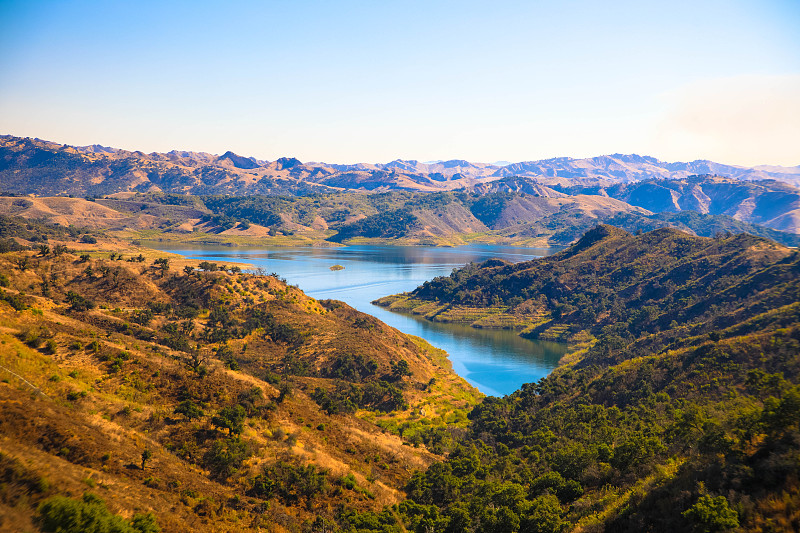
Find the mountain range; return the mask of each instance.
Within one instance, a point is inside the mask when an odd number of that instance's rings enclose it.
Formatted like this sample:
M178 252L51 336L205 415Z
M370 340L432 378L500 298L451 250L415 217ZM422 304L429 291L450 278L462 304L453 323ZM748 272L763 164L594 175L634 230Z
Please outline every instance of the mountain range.
M271 162L243 156L228 151L220 156L207 153L175 150L165 153L130 151L97 145L74 147L37 139L0 136L0 180L6 192L54 195L63 193L97 195L126 191L204 194L274 194L313 190L387 190L398 189L424 191L467 189L504 178L521 177L535 178L539 184L547 186L603 186L657 179L681 179L700 174L720 175L742 181L779 180L796 186L800 185L800 166L792 167L769 166L743 167L702 160L685 163L670 163L646 156L618 154L579 159L565 157L515 163L502 166L458 160L431 162L398 159L384 164L357 163L353 164L304 163L293 157L283 157Z
M670 214L692 211L796 234L800 232L800 167L740 167L705 161L669 163L647 156L617 154L584 159L560 158L510 164L503 166L458 160L423 162L399 159L385 164L360 163L348 165L306 162L286 156L271 162L226 152L220 156L202 152L178 151L145 154L97 145L74 147L36 139L0 136L0 195L109 197L131 199L133 195L175 194L201 196L254 196L303 198L312 195L338 195L327 211L312 206L315 215L292 213L282 207L265 218L229 208L220 214L271 227L273 232L345 230L335 241L355 237L378 238L410 238L414 244L452 235L500 231L504 243L564 233L550 244L569 243L597 222L615 223L613 217L629 217L620 224L630 231L668 225L707 236L707 231L749 231L768 236L756 229L704 222L706 233L684 220L679 223ZM126 228L168 227L177 223L182 231L195 232L204 214L219 213L214 210L187 208L180 218L146 211L140 204L141 215L161 216L161 220L146 220L137 215ZM403 228L374 231L362 219L408 207L410 215L391 219L407 222ZM394 196L370 199L370 194L402 192L424 196L428 193L442 193L423 202ZM7 200L2 212L27 216L13 200ZM341 194L356 193L356 199L342 200ZM658 225L642 218L659 215ZM451 192L461 195L454 204L452 196L440 196ZM68 212L55 211L58 216L69 216ZM792 245L794 241L778 238L782 242ZM313 237L328 239L330 234Z

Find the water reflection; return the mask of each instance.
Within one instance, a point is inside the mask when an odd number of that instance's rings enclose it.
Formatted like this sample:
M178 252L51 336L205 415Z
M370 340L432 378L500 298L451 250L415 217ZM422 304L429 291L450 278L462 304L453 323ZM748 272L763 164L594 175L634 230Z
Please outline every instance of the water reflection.
M549 373L555 366L565 350L562 344L526 340L509 331L485 330L456 325L433 323L420 318L391 312L369 303L382 296L412 290L423 282L442 275L449 275L452 270L470 262L480 262L495 256L515 263L551 254L553 250L496 246L469 246L453 248L371 246L357 246L330 248L276 248L252 249L215 246L166 246L162 243L151 243L153 247L178 253L193 258L215 262L245 262L278 274L299 287L312 297L320 299L330 298L344 301L357 309L375 316L386 323L404 332L424 338L433 345L447 351L455 371L485 394L502 395L515 391L522 383L535 381ZM344 266L344 270L329 270L334 263Z

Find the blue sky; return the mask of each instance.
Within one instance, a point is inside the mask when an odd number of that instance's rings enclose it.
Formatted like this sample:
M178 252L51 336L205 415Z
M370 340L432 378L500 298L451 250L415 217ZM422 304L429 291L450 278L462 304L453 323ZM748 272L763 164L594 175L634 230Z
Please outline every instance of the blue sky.
M617 152L646 154L669 160L711 159L723 163L800 165L800 1L665 1L661 2L587 1L469 2L305 2L94 2L0 1L0 133L43 138L73 145L101 144L148 152L181 149L221 153L228 150L265 159L291 155L305 161L384 162L397 158L425 160L460 158L476 161L519 161L561 156L583 157Z

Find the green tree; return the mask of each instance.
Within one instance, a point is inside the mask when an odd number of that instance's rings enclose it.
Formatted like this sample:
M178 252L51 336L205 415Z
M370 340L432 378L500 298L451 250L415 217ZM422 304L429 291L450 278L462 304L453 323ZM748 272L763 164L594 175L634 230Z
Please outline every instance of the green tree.
M391 372L394 379L398 381L402 379L405 376L411 376L412 374L410 367L407 361L401 358L398 362L391 361Z
M159 267L163 276L169 269L169 258L157 258L156 260L155 258L153 265Z
M188 420L198 419L204 416L203 410L191 399L187 399L180 403L175 409L175 413L184 415Z
M142 452L141 457L141 469L145 471L146 463L152 456L152 451L148 448L147 448Z
M554 495L545 495L536 498L532 501L526 517L521 524L520 532L529 533L557 533L563 530L566 526L566 522L562 520L562 510L558 500Z
M70 305L70 309L77 311L84 311L95 308L95 303L81 295L72 291L68 291L66 295L66 300Z
M208 451L203 456L204 465L208 468L213 478L220 480L224 480L235 474L244 462L251 454L247 444L236 437L216 440Z
M133 528L141 533L158 533L162 530L158 525L153 514L148 512L147 514L139 513L134 515L131 521Z
M211 421L214 426L223 429L228 429L229 434L239 434L243 431L246 414L245 408L237 404L237 405L226 407L220 410L217 414L213 416Z
M708 495L702 495L695 504L683 513L683 516L692 521L697 531L706 532L710 532L723 531L735 528L739 526L738 514L732 509L731 509L727 500L724 496L713 497Z

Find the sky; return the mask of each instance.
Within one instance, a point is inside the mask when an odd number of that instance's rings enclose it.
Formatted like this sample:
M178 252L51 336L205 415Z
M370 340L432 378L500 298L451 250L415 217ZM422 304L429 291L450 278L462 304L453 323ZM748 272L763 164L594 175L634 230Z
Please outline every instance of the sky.
M226 150L271 161L282 156L333 163L386 162L399 158L420 160L465 159L476 162L525 161L564 156L577 158L616 153L636 153L670 161L708 160L738 165L800 165L800 0L673 0L669 2L567 0L555 1L303 1L76 1L0 0L0 134L35 137L72 145L97 144L147 152L177 149L223 154Z

